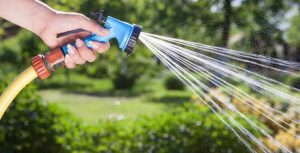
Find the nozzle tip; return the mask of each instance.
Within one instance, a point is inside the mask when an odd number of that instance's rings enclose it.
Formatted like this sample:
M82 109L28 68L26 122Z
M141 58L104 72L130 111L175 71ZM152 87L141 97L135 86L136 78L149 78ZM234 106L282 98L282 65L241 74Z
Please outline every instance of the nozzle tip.
M129 55L133 52L133 50L136 45L140 34L142 30L142 27L138 25L133 25L133 30L131 35L129 39L125 49L124 52L128 53L126 54Z

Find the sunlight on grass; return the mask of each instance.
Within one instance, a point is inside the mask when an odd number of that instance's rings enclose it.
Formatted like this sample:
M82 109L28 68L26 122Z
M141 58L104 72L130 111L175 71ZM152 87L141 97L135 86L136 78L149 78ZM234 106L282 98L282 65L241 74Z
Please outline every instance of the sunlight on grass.
M144 96L140 96L131 98L125 97L100 97L81 94L68 93L58 90L44 90L40 92L40 93L46 101L50 102L54 102L68 110L77 116L82 119L87 123L91 124L95 124L101 119L117 118L122 119L122 118L126 119L131 120L135 119L138 115L145 114L155 114L161 112L167 111L173 109L166 103L155 102Z

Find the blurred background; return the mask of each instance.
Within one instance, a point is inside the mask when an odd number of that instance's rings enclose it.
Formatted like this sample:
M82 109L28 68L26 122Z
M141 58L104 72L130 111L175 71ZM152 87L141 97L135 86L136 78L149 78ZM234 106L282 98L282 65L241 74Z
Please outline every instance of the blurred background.
M199 103L196 99L175 76L171 74L151 52L140 43L133 54L129 58L116 47L116 42L112 41L110 51L98 57L96 62L80 66L73 70L61 69L49 79L43 81L37 80L22 91L7 111L0 123L0 153L29 152L37 153L42 152L172 152L242 152L247 151L246 147L240 143L237 137L205 106ZM103 9L107 15L132 23L136 23L143 26L143 31L155 34L168 36L211 45L225 47L292 61L300 62L300 0L148 0L42 0L46 3L57 10L83 13L88 16L93 12ZM14 77L29 65L33 56L48 50L47 46L35 35L0 18L0 93L12 81ZM245 107L243 112L249 115L260 125L267 129L282 142L289 141L288 146L295 151L300 148L300 140L293 139L289 134L280 132L273 126L261 119L259 115L248 112L246 106L240 106ZM287 84L300 89L300 78L294 77L283 77L278 79ZM251 90L246 87L240 87L252 94ZM284 111L288 111L287 106L280 106ZM274 152L278 150L270 145ZM268 139L257 135L263 140ZM271 104L267 99L261 99Z

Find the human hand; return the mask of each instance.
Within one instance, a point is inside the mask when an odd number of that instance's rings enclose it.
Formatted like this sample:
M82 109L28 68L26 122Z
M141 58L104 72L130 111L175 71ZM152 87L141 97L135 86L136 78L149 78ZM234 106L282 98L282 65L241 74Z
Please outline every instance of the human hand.
M68 36L65 38L57 38L57 34L77 29L83 29L101 36L105 36L109 34L108 30L107 30L92 20L88 18L81 14L76 13L56 12L45 22L47 22L43 27L40 32L37 33L46 44L51 48L55 48L64 45L68 42ZM109 43L90 42L90 46L92 46L92 49L87 48L87 47L81 39L77 38L76 41L76 49L73 45L68 45L68 52L70 53L65 56L65 63L66 67L71 69L74 68L77 64L81 65L87 62L94 62L96 59L96 52L101 53L105 52L110 48Z

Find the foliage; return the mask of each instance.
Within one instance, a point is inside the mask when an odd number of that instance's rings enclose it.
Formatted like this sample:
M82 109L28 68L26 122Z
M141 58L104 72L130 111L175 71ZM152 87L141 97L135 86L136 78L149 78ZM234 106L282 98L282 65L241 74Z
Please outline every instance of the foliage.
M117 74L114 78L113 82L115 90L116 89L132 89L134 85L136 80L135 76L130 76L122 74Z
M169 76L165 78L164 85L166 89L173 90L183 90L185 87L183 83L175 76L173 75L169 75Z
M135 54L134 53L129 57L127 56L125 57L123 52L121 55L117 55L121 53L116 52L118 54L107 60L111 60L114 64L109 67L110 71L110 78L112 78L114 85L115 89L132 89L135 85L138 80L143 76L147 76L152 77L157 76L159 71L161 67L152 61L151 53L144 48L139 46L140 47L135 48L135 51L139 53Z
M245 146L238 142L235 135L227 129L225 125L220 122L216 115L209 111L209 109L205 107L199 108L194 105L187 105L182 108L180 108L170 113L166 113L153 117L142 116L131 126L125 128L121 126L116 127L121 127L118 131L110 126L113 131L106 131L99 134L99 138L103 137L109 134L113 141L113 143L99 142L101 148L109 152L118 152L122 149L122 152L189 152L200 152L204 150L207 152L226 152L230 151L237 152L245 152L246 150ZM96 152L100 152L102 150L96 150ZM225 139L228 141L223 141Z
M298 13L299 14L295 16L294 16L291 21L291 26L287 32L288 40L291 44L297 46L295 45L299 45L300 35L300 14ZM298 9L298 11L299 13L300 11L300 9Z
M88 127L83 125L71 116L54 106L45 106L35 103L28 103L24 105L20 103L15 103L19 109L31 108L40 110L33 115L29 113L20 113L23 111L9 111L6 116L4 122L1 126L1 151L10 152L98 152L190 152L198 152L202 150L207 150L207 152L229 152L227 151L240 152L246 150L245 146L238 141L235 135L226 128L215 115L206 108L195 108L195 106L186 106L171 113L166 113L153 117L144 116L139 118L129 127L125 127L122 122L112 121L101 121L98 126ZM228 141L223 141L225 139Z
M300 140L295 136L300 126L293 122L294 121L299 119L299 113L294 113L298 108L292 104L286 103L277 99L261 97L257 95L253 95L254 92L250 91L249 88L239 87L239 89L245 89L247 93L253 97L249 98L243 99L252 103L249 105L251 103L246 103L239 98L230 96L226 93L220 88L211 89L210 93L211 97L215 97L213 95L217 93L218 95L218 99L214 99L221 108L227 108L226 104L222 103L220 99L231 99L231 103L235 106L237 110L244 114L253 116L261 121L269 130L269 134L277 141L283 144L289 148L293 152L297 152L300 145ZM271 138L266 136L262 138L263 142L271 151L276 152L282 152L279 147L275 145ZM290 126L286 127L286 130L283 130L282 127L283 123L278 122L274 124L274 117L281 121L285 120L289 122ZM191 98L201 105L205 105L196 97ZM269 108L272 108L280 111L289 115L287 116L283 115ZM253 111L253 109L263 109L267 110L263 112L259 111ZM259 105L263 102L264 106ZM296 76L295 79L299 79ZM291 91L290 94L294 94Z
M141 116L130 125L125 126L125 124L116 120L101 121L98 125L88 127L70 114L53 104L43 103L40 96L36 92L36 88L32 85L27 87L17 99L12 104L1 121L0 130L0 144L1 152L30 152L34 153L41 152L115 152L198 152L202 150L207 150L207 152L226 152L230 151L237 152L245 151L245 146L239 142L235 135L218 119L216 115L207 108L189 104L170 112L164 113L153 117L147 116ZM1 76L1 91L3 91L8 81ZM246 127L250 127L245 123L241 122Z
M27 31L23 30L21 30L16 36L8 39L0 44L0 60L1 64L7 63L14 67L16 69L24 69L24 65L29 65L31 61L30 59L34 56L41 52L45 52L49 49L44 45L40 39L33 34ZM18 63L23 63L21 64L16 64Z
M51 136L57 132L52 128L57 118L61 116L65 113L58 108L41 102L41 97L37 94L34 86L30 85L14 100L7 111L4 115L0 125L0 144L1 152L11 153L16 152L56 152L61 149L61 145L56 142L55 137ZM0 76L1 83L0 90L2 92L8 83L7 78ZM45 147L45 143L46 144L52 147Z
M294 78L291 80L291 86L295 88L300 89L300 78L298 77Z
M300 80L299 73L297 73L297 76L294 76L286 78L285 82L284 80L285 84L286 84L290 86L295 88L300 89Z

